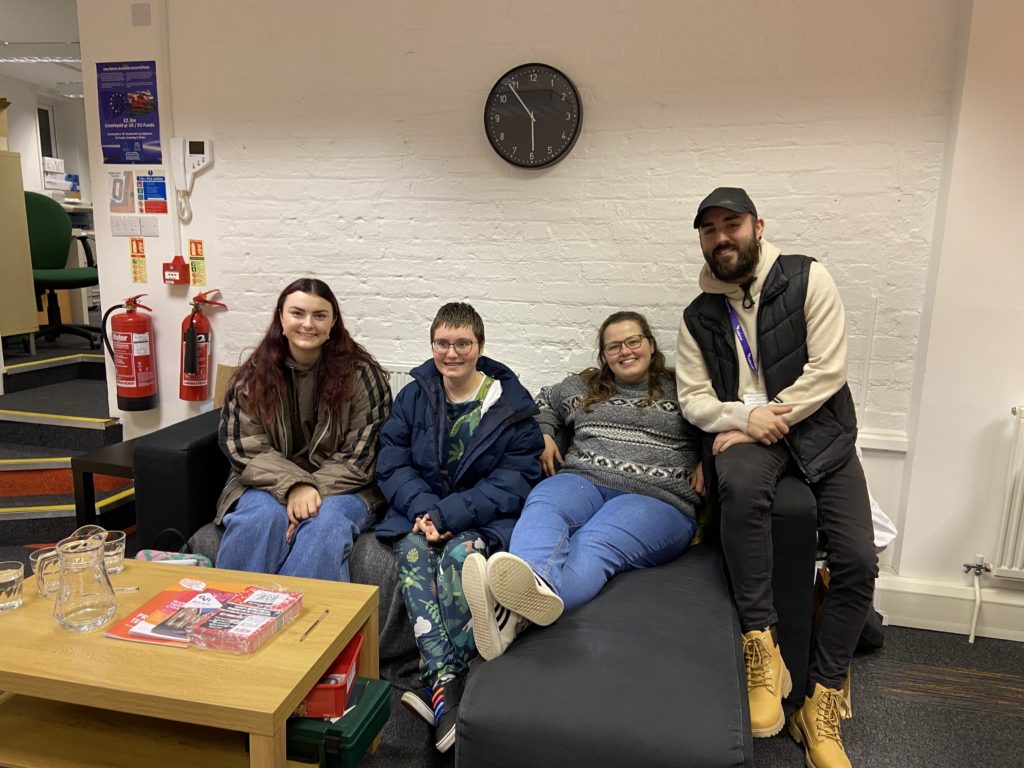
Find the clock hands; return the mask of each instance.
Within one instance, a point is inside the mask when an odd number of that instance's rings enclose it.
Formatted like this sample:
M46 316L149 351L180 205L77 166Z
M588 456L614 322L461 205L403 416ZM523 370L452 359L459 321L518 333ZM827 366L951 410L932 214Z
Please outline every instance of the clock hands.
M509 83L508 87L523 107L531 121L530 125L531 129L531 152L535 150L534 127L536 121L534 116L513 85Z
M530 118L532 122L535 122L535 118L513 85L510 83L508 87L512 92L523 107L527 114Z

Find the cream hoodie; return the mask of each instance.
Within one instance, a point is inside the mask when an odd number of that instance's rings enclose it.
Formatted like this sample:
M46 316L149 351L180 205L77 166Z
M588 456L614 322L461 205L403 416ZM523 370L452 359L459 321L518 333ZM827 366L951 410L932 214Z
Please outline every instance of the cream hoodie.
M677 340L676 375L679 401L684 418L703 430L714 434L736 428L745 432L749 415L755 406L741 402L744 394L765 392L757 350L756 319L762 285L781 251L762 238L756 278L750 290L754 305L749 309L743 308L743 290L739 285L718 280L705 263L699 277L699 286L705 293L725 295L736 312L758 366L756 379L743 354L738 338L733 334L738 357L740 401L722 403L716 396L706 364L695 340L681 319ZM810 266L804 310L806 319L808 360L800 377L777 395L777 401L794 409L782 418L790 425L798 423L814 412L845 384L847 376L847 346L845 312L835 283L821 263L815 262Z

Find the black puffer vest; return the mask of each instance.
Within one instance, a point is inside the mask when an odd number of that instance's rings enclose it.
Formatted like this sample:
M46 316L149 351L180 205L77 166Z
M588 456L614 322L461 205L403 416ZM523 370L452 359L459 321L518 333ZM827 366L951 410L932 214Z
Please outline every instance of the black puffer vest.
M799 255L780 255L769 272L761 291L757 313L757 347L768 399L773 399L800 376L808 359L804 309L811 258ZM812 414L791 428L785 442L808 482L814 482L845 463L853 453L857 430L855 410L848 384L844 386ZM726 307L726 299L722 295L702 293L684 311L684 321L701 352L710 373L713 387L720 402L738 401L739 363L734 334Z

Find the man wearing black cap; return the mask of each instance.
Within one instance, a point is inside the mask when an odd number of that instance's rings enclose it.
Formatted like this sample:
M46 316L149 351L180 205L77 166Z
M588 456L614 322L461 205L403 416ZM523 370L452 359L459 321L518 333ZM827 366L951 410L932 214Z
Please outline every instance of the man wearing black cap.
M805 746L808 764L821 768L849 768L838 724L847 704L840 689L871 603L877 568L868 495L863 471L855 453L856 415L847 382L847 345L844 307L831 276L819 263L806 256L786 255L762 238L765 225L743 188L715 188L699 205L694 222L706 263L698 278L702 292L685 310L678 337L676 369L679 401L685 419L714 435L712 451L718 480L722 545L741 622L752 730L754 737L774 736L786 723L781 702L793 686L776 641L773 598L770 512L778 479L789 469L801 473L816 497L819 521L829 540L830 587L818 621L804 705L790 719L789 732Z

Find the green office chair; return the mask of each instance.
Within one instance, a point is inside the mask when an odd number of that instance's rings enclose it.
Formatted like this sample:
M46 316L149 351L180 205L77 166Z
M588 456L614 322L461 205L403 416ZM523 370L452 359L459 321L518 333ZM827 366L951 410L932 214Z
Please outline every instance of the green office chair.
M89 340L91 349L99 349L100 329L96 326L66 324L62 322L56 290L84 288L98 285L98 272L87 236L78 236L84 248L89 267L66 267L72 240L72 228L70 218L61 205L48 196L32 192L25 192L25 199L37 310L42 311L42 294L47 294L47 324L35 334L53 342L61 333L76 335Z

